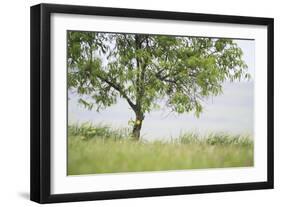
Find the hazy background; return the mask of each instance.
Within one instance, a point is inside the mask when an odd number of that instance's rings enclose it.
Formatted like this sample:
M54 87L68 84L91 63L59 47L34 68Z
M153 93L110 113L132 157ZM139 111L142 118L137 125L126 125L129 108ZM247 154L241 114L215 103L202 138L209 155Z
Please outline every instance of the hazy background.
M170 112L168 108L158 110L145 115L145 118L141 132L142 139L155 139L176 137L181 133L192 131L203 134L210 132L229 132L235 134L253 134L254 121L253 99L254 101L254 74L255 50L254 40L235 40L244 53L244 60L248 66L248 71L252 77L250 81L243 80L240 82L225 82L223 86L223 94L215 97L211 97L205 101L203 111L199 118L196 118L193 113L187 113L179 115ZM99 112L87 110L78 104L78 96L73 94L69 94L68 109L68 119L69 123L80 123L88 121L95 124L100 123L109 125L115 128L124 127L128 127L128 121L135 118L133 112L128 105L123 99L119 99L116 105Z

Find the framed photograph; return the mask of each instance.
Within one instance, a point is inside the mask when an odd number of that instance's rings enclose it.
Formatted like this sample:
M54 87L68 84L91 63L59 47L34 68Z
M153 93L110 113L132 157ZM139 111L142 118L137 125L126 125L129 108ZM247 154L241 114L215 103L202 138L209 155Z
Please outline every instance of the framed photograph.
M41 203L110 199L248 190L273 188L273 55L273 19L269 18L187 13L145 10L46 4L31 6L31 200Z

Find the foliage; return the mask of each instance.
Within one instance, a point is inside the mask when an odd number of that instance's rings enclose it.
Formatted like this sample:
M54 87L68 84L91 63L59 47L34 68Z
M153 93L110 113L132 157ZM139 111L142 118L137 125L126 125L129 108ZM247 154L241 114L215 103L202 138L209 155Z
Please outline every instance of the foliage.
M176 142L178 142L182 144L191 144L195 143L198 144L217 145L229 145L248 146L253 146L253 141L249 135L233 135L226 133L209 133L205 136L201 136L195 133L187 133L180 135L178 139L176 139Z
M78 137L83 140L90 139L96 139L100 138L105 139L111 139L115 140L128 139L130 136L129 129L124 128L120 129L113 129L110 127L105 125L101 125L101 124L95 126L91 123L85 122L80 125L78 124L69 125L68 128L68 136L74 136Z
M124 98L135 113L136 117L134 129L138 138L144 115L154 109L159 107L159 100L166 100L166 106L176 113L181 113L193 111L198 118L203 109L202 102L205 97L211 96L215 96L222 93L222 83L226 80L239 80L243 78L250 78L249 74L246 72L247 66L242 59L243 52L233 40L221 38L216 39L201 37L179 37L163 35L103 33L71 31L67 33L68 37L67 44L68 52L67 64L68 62L68 88L73 89L82 96L79 102L89 109L94 108L99 111L116 103L118 97Z

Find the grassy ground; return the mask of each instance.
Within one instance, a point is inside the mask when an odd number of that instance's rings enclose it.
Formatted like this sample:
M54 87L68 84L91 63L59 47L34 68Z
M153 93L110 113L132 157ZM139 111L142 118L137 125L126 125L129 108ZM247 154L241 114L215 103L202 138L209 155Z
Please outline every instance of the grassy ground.
M103 173L129 172L150 171L179 170L188 169L211 168L236 167L253 166L253 142L251 138L247 136L236 136L220 133L209 134L204 138L192 133L182 135L178 138L168 142L160 141L148 142L142 141L138 142L131 140L129 131L125 129L119 130L113 130L108 127L102 126L94 126L87 124L79 125L73 125L68 127L68 175L73 175Z

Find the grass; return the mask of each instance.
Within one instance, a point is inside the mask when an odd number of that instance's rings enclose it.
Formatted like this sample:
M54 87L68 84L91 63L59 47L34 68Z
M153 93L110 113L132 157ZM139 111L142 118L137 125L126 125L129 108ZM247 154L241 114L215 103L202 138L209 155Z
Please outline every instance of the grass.
M180 170L189 169L215 168L234 167L242 167L253 166L253 141L250 136L233 135L222 133L211 133L202 137L194 133L188 133L180 135L179 137L170 141L159 141L147 142L143 141L137 142L130 138L130 130L126 129L113 129L107 126L98 125L94 126L88 123L80 125L72 125L68 127L68 175L94 174L97 173L112 173L129 172L152 171Z

